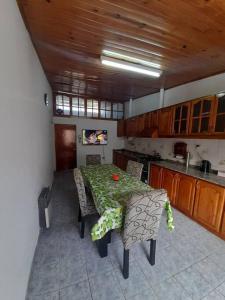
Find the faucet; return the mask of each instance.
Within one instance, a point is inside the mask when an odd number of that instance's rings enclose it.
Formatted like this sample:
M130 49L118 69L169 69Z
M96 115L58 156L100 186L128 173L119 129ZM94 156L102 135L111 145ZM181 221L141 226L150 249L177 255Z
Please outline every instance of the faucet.
M190 157L190 153L189 150L186 154L186 169L187 171L189 167Z

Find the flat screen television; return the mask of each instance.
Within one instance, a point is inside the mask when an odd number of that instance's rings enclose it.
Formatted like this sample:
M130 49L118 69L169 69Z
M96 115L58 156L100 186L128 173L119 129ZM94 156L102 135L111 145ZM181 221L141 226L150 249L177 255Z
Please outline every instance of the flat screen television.
M99 130L83 129L82 132L82 141L83 145L107 145L108 136L107 131L108 130Z

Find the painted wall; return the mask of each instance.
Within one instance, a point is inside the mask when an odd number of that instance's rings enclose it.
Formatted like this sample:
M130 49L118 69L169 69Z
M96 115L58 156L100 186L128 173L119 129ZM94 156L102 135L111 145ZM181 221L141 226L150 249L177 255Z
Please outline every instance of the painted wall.
M0 200L0 299L9 300L24 300L33 256L39 232L37 200L42 187L52 184L53 167L52 158L52 110L44 105L43 96L46 92L51 96L51 91L19 12L16 1L1 0L0 7L0 89L1 93L0 108L0 189L1 193Z
M164 94L164 107L168 106L203 96L212 95L225 90L225 73L217 75L182 85L166 90ZM149 111L154 110L159 108L159 92L154 94L150 95L139 98L133 101L133 115L138 115ZM129 102L126 102L125 107L125 116L128 117L128 112Z
M53 124L75 124L77 132L77 160L78 166L85 165L86 159L86 154L100 154L102 157L102 162L105 163L112 163L112 149L119 149L124 148L124 139L117 137L117 121L97 120L74 117L69 118L59 117L53 117ZM82 133L82 129L103 129L108 130L108 144L103 146L99 145L93 146L82 145L82 141L79 141L79 137ZM105 156L105 159L103 159L103 156Z

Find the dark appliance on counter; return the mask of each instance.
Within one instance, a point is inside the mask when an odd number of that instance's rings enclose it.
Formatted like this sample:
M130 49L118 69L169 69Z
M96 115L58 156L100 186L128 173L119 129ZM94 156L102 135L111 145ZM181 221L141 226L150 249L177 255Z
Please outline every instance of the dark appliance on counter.
M211 169L211 163L207 160L202 160L200 164L200 171L204 172L205 173L209 173Z

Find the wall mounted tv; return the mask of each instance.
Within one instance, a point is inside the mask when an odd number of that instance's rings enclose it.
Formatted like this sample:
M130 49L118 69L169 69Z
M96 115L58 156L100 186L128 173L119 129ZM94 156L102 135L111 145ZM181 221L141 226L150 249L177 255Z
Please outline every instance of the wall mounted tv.
M82 132L82 141L83 145L107 145L108 136L107 131L108 130L99 130L83 129Z

